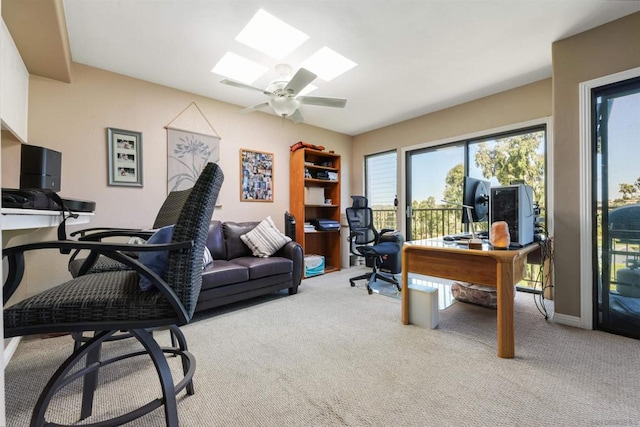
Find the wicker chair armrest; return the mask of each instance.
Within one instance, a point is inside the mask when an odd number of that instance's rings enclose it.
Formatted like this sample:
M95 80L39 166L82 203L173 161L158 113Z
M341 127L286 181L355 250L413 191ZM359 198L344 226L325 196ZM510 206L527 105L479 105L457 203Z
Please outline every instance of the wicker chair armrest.
M113 229L108 231L103 231L81 236L78 239L78 241L94 241L98 242L103 240L102 239L114 237L139 237L145 239L149 239L155 232L150 230L118 229Z
M148 278L170 303L180 318L185 320L189 318L184 307L171 287L159 276L137 260L120 252L134 250L140 252L166 251L186 249L193 247L194 241L175 242L163 244L151 244L141 245L79 241L46 241L20 245L3 249L3 258L7 258L8 268L7 277L3 286L3 303L5 304L16 291L24 275L25 264L24 259L24 253L33 250L52 249L91 250L90 256L96 258L99 254L120 262L128 266L140 274Z
M84 236L89 233L102 232L102 231L119 230L138 231L141 229L136 229L116 227L94 227L90 228L87 228L79 230L77 230L69 234L71 237L80 236Z
M102 239L116 237L139 237L147 240L152 236L154 232L149 230L145 231L136 229L99 228L87 229L85 230L96 230L90 234L83 234L77 239L80 241L102 241ZM73 262L80 253L81 249L76 249L71 256L69 260L69 263ZM73 236L74 233L70 234Z

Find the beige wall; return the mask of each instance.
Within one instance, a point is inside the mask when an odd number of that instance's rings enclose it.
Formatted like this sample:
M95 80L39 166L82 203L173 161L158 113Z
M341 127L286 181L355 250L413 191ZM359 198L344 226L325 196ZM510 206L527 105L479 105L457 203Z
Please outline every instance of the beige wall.
M438 141L532 120L551 116L551 79L546 79L541 81L483 98L366 133L354 137L353 152L354 163L351 170L352 194L361 194L364 190L364 155L396 149L407 147Z
M351 137L304 124L297 125L265 113L238 114L239 107L181 91L78 64L73 64L73 83L69 84L34 76L30 78L28 143L62 151L62 178L60 194L69 198L96 200L97 210L90 226L150 227L167 192L167 144L165 127L194 101L221 137L221 164L226 178L217 202L223 206L214 210L214 219L242 221L261 219L270 214L279 227L283 227L283 214L289 207L289 147L300 140L321 145L342 155L344 166L351 163ZM107 185L107 156L106 127L111 127L143 132L144 188L113 187ZM245 148L274 153L274 203L240 202L239 190L239 148ZM19 170L19 145L3 138L2 167L3 187L17 186ZM42 278L29 283L28 294L68 276L64 269L58 270L56 275L43 274ZM342 181L345 194L350 185L347 172ZM56 268L44 265L39 269L44 272Z
M574 316L580 316L580 250L580 235L579 152L580 148L579 133L579 84L583 82L640 66L640 12L553 44L553 97L554 123L556 147L554 155L555 163L555 242L556 312Z
M580 243L579 176L579 138L578 85L582 82L640 66L640 12L553 44L553 78L538 82L410 120L354 137L353 155L354 163L351 171L352 193L362 193L364 188L363 156L396 148L408 147L479 132L553 115L553 175L551 179L553 194L555 253L555 312L563 315L580 317Z

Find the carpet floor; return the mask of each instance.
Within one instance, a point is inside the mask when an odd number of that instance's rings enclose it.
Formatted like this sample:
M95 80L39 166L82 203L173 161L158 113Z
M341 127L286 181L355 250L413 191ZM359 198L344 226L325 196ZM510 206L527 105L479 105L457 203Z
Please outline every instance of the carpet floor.
M513 360L496 357L496 310L458 302L440 311L437 329L424 329L400 322L400 299L378 293L369 296L363 283L351 288L347 279L364 271L358 267L304 280L297 295L277 294L199 314L194 322L182 328L196 357L195 396L179 395L178 412L182 426L572 426L640 425L639 391L640 387L640 341L600 332L577 329L553 323L539 313L534 295L517 292L515 303L516 356ZM6 409L8 426L28 426L32 407L48 378L72 350L71 337L50 338L32 337L23 339L5 371ZM159 395L158 381L148 359L140 358L102 369L93 417L77 424L81 425L123 413ZM80 387L72 383L55 399L47 415L54 422L77 423ZM141 426L164 426L162 410L157 410L130 425ZM105 345L106 354L137 348L133 340ZM168 342L167 332L157 333L158 339ZM178 377L180 371L175 359L170 361ZM547 300L547 308L551 313L554 305Z

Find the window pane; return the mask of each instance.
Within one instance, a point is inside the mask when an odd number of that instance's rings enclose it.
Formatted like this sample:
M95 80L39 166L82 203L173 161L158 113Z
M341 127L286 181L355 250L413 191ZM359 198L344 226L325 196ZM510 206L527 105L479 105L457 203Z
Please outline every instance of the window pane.
M408 226L411 239L415 240L457 233L462 231L461 215L461 208L452 204L462 202L462 185L464 174L464 144L457 144L422 150L411 153L408 166L410 186L408 196L411 203L411 217Z
M534 198L543 211L545 207L545 149L546 145L544 129L536 129L497 138L492 138L471 142L469 146L469 176L489 180L492 186L501 186L520 181L533 188Z
M377 229L397 227L396 210L394 203L396 197L397 185L397 155L396 151L392 151L373 155L365 156L365 186L366 190L365 194L369 201L369 205L374 211L374 225Z

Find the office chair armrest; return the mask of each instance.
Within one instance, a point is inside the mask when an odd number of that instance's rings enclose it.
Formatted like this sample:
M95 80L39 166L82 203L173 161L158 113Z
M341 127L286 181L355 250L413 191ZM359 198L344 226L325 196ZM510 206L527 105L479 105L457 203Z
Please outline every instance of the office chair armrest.
M28 251L46 249L90 250L91 252L89 256L96 259L100 255L119 261L148 278L159 291L165 296L181 319L188 319L186 311L175 293L165 281L148 268L133 258L121 253L121 251L130 251L145 252L187 249L193 246L193 241L187 241L162 244L150 244L142 245L77 241L62 241L58 240L32 243L10 247L3 249L3 258L7 258L8 270L6 279L3 285L3 303L5 304L16 291L23 278L25 266L24 253Z
M387 233L393 232L397 231L395 229L385 228L381 230L380 230L379 234L381 235Z
M352 241L355 237L360 236L366 234L363 232L355 231L351 231L348 237L348 240Z

